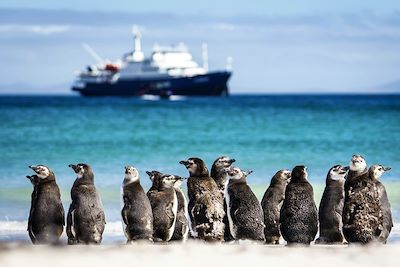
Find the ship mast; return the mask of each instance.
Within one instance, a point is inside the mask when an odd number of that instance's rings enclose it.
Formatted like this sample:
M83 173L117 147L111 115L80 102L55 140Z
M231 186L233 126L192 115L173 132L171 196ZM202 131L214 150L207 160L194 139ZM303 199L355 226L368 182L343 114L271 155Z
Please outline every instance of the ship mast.
M206 72L208 71L208 48L207 43L203 43L202 46L202 51L203 63L203 67Z
M132 54L133 60L134 61L138 62L143 61L144 57L144 55L142 51L141 50L141 34L137 25L133 25L132 29L132 33L134 37L134 49Z

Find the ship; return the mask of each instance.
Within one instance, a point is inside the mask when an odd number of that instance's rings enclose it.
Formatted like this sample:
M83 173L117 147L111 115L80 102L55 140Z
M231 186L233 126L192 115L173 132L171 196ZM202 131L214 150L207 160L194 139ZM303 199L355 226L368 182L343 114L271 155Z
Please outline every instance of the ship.
M227 82L232 74L231 59L227 58L227 66L225 70L208 71L208 58L207 45L203 43L202 48L203 63L201 67L193 58L187 47L183 43L173 46L164 46L154 45L153 50L150 57L145 58L141 48L141 33L138 27L134 26L132 31L134 40L134 46L133 50L123 55L121 59L112 62L103 60L89 45L84 44L89 53L98 60L97 64L87 66L85 70L78 72L75 80L72 86L72 90L79 93L83 96L144 96L148 95L166 98L173 96L227 96L229 93Z

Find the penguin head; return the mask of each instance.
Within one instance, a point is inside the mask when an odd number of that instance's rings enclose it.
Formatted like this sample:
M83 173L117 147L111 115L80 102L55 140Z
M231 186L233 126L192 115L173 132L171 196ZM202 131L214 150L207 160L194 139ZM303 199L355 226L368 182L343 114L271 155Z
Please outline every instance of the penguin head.
M388 171L392 168L388 167L387 167L377 164L375 164L371 166L369 170L369 175L372 179L377 180L387 171Z
M162 178L163 174L160 172L154 170L152 171L146 171L146 173L149 177L149 178L152 182L152 186L156 188L160 188L162 184Z
M176 182L179 180L183 180L183 178L174 175L164 174L161 178L161 187L164 188L170 188L174 187Z
M26 176L27 180L28 178L34 187L35 186L39 183L40 179L37 175L33 175L29 176L30 175Z
M191 177L200 177L209 176L209 173L207 168L203 160L199 158L195 158L193 157L186 160L180 161L179 163L184 165L187 169L188 170Z
M28 167L31 168L37 175L40 179L44 179L48 178L51 174L52 173L50 169L46 166L42 165L32 165Z
M245 180L249 174L250 175L253 171L252 170L244 171L237 167L235 167L231 166L230 168L226 168L225 170L228 176L228 178L230 181L234 181Z
M271 180L271 185L276 184L281 184L286 185L290 182L291 176L291 171L287 169L284 169L280 170L275 174Z
M130 183L139 181L139 173L137 169L134 167L129 165L125 167L125 173L124 180L123 184L128 184Z
M345 181L345 177L349 168L350 167L339 165L335 165L329 170L327 178L327 181L336 181L343 182Z
M364 171L366 169L367 165L365 160L363 156L359 155L353 155L350 161L349 166L351 171L360 172Z
M149 178L153 183L157 178L162 176L162 173L161 173L157 171L153 170L154 171L146 171L146 173L149 177Z
M302 165L298 165L300 166L295 166L291 173L291 181L301 181L308 180L308 176L307 167Z
M232 159L227 156L221 156L214 161L213 166L217 171L224 171L224 169L230 167L235 161L235 159Z
M93 178L93 173L91 168L88 164L82 163L80 163L76 165L72 164L68 165L68 167L71 167L77 175L77 178L80 179L84 177L84 176Z
M174 175L176 179L174 185L175 188L180 188L182 184L182 181L186 178L184 178Z

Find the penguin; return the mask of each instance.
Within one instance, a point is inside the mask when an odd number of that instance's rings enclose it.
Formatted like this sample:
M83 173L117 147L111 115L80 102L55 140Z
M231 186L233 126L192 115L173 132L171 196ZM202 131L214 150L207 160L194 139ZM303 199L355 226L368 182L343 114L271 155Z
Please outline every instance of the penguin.
M225 169L230 167L235 161L235 159L230 159L229 157L225 156L221 156L216 159L213 164L211 170L211 176L217 184L218 188L223 195L225 191L226 180L227 180L226 176L226 172Z
M242 240L265 241L264 232L264 228L265 228L262 208L257 198L247 183L246 179L248 175L252 173L252 171L243 171L237 167L232 166L227 171L229 180L226 183L225 190L225 194L224 194L227 206L227 215L232 237L236 240Z
M188 206L186 197L181 188L181 186L183 178L179 177L177 177L176 181L174 184L174 189L177 196L178 203L178 207L176 219L175 229L172 237L171 240L177 241L181 241L185 242L188 238L189 228Z
M166 242L170 241L175 230L178 208L178 199L174 187L176 180L181 179L180 177L161 173L156 171L148 172L147 173L152 181L153 185L147 193L153 213L153 240L157 242Z
M152 241L153 235L153 216L150 202L140 183L139 172L132 166L125 166L125 175L122 186L122 196L124 205L121 212L123 221L124 231L128 243L132 241L141 240L145 240Z
M385 167L381 165L375 164L370 167L369 171L369 175L372 180L374 186L373 188L378 191L379 208L376 213L380 214L381 219L381 223L378 227L378 231L376 231L376 235L377 241L386 244L387 240L393 226L393 223L390 203L384 185L378 180L385 172L390 170L390 167Z
M216 159L213 164L211 168L211 176L217 184L218 188L221 193L224 200L224 210L226 214L227 209L225 200L224 198L225 188L227 177L226 168L229 168L235 161L235 159L232 159L226 156L221 156ZM223 222L225 226L224 237L224 241L229 241L233 240L233 238L230 232L229 223L227 215L225 214L223 221Z
M326 186L323 193L319 208L319 217L320 235L315 244L322 244L343 243L344 240L342 232L342 216L344 200L344 189L345 177L349 167L338 165L334 165L328 172L326 179Z
M31 207L28 222L28 233L33 244L53 244L57 243L64 229L65 221L65 215L63 206L61 200L61 196L59 188L56 182L56 178L53 171L49 167L42 165L34 165L29 166L37 175L27 176L30 180L34 188L31 197Z
M216 242L223 241L225 225L224 226L223 219L225 215L223 204L223 198L221 193L219 192L218 187L214 180L210 176L207 167L202 159L193 157L179 162L179 163L184 165L189 172L190 176L187 183L189 200L188 207L189 216L191 221L190 223L191 235L196 238L206 241Z
M67 228L68 244L74 244L78 243L89 244L100 244L102 240L102 235L106 224L104 212L100 197L96 189L94 182L94 175L91 167L88 164L80 163L76 165L71 164L69 165L77 175L77 177L71 189L71 196L72 202L69 209L67 219Z
M292 171L290 181L286 188L284 201L280 213L280 228L283 238L287 241L288 245L299 244L309 245L314 239L318 230L318 215L317 208L314 201L314 195L312 186L308 181L308 177L307 168L304 166L296 166Z
M266 243L271 244L279 244L279 240L281 235L279 228L280 211L285 195L286 185L290 182L291 174L290 170L283 169L278 171L272 178L269 186L263 196L261 203L263 209L264 217L264 223L265 225L264 232Z
M371 181L368 170L366 161L362 155L353 155L349 164L349 169L344 186L345 197L344 198L344 204L342 218L343 226L342 231L347 242L352 243L356 242L365 244L371 241L373 236L374 236L373 229L376 224L370 216L368 209L375 209L370 206L365 205L370 201L366 199L373 199L376 192L369 192Z

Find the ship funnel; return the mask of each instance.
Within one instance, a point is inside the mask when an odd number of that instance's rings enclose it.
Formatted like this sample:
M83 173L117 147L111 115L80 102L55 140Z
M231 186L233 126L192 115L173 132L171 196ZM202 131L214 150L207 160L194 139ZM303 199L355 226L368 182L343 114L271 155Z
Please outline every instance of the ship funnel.
M208 47L206 43L203 43L202 46L202 51L203 63L203 67L206 72L208 71Z
M143 60L144 59L144 55L141 49L141 34L138 25L133 25L132 29L132 33L134 37L134 49L132 55L133 62L134 61L139 62Z

